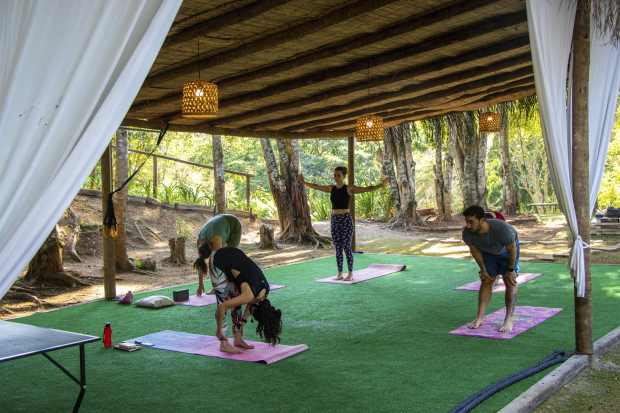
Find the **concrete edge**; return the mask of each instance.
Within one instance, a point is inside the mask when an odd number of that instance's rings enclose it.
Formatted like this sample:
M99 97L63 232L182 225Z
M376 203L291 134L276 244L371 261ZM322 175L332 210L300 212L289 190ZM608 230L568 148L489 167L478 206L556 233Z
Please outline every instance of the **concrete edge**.
M528 413L533 411L538 407L558 390L564 386L588 365L588 355L575 355L562 364L503 408L497 413ZM598 340L594 344L594 358L598 359L604 356L604 354L620 343L620 326Z

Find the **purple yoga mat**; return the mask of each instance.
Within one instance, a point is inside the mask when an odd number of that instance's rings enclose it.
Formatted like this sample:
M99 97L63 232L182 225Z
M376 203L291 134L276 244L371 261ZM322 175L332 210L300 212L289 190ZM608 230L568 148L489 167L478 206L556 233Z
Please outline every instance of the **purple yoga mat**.
M538 277L542 275L542 273L520 273L517 278L517 285L520 285L526 282ZM479 291L481 281L480 280L455 288L456 290L460 290ZM492 292L504 292L506 289L503 280L500 280L499 285L493 287Z
M182 305L199 307L217 303L214 293L210 295L204 294L199 297L195 295L190 295L189 300L181 301L175 303L178 305ZM270 291L286 287L283 285L270 285Z
M484 317L484 325L476 329L469 329L467 326L472 323L469 322L463 326L446 334L498 339L508 340L539 324L563 310L562 308L552 308L521 306L517 306L513 315L514 323L512 332L498 332L503 323L505 316L505 307Z
M177 352L209 356L227 359L246 361L252 362L263 361L269 364L273 363L308 349L307 345L288 346L284 345L277 345L273 347L265 343L260 342L246 341L246 343L254 346L254 349L244 349L241 354L232 354L219 351L220 343L216 337L164 330L156 333L125 341L132 342L138 341L152 344L151 348L173 351ZM232 345L233 339L229 337L229 341Z
M353 284L397 272L403 270L407 267L404 265L376 264L371 264L368 268L353 272L353 280L351 281L335 280L333 276L325 279L316 280L316 282L326 283L347 284ZM346 279L347 275L345 272L344 276Z

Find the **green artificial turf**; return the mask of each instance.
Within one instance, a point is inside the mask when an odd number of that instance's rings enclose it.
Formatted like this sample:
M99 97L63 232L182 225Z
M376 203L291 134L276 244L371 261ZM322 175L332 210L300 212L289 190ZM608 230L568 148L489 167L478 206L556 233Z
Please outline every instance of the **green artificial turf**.
M477 306L477 292L457 290L453 288L477 280L477 266L474 261L440 258L365 254L355 256L355 269L362 269L373 263L406 264L407 270L353 285L324 284L315 281L335 274L335 258L331 257L264 271L269 282L288 286L270 293L271 303L282 310L284 327L282 345L306 344L310 349L273 364L242 362L146 348L132 354L104 347L101 342L86 345L87 385L81 412L124 411L128 412L201 411L236 412L447 412L477 391L509 375L537 363L557 349L574 350L573 283L564 264L522 263L520 272L541 272L545 275L519 286L518 305L565 308L562 312L509 341L449 335L445 333L473 320ZM174 306L155 310L121 305L111 301L100 301L13 320L17 322L100 336L107 321L112 325L114 343L166 329L205 335L215 335L214 305L202 307ZM42 356L33 356L0 364L2 412L23 411L70 411L80 388ZM592 266L594 334L596 340L620 324L620 266ZM548 370L501 391L476 408L475 412L496 412L547 374ZM51 355L77 376L78 372L78 348L55 351ZM486 314L504 307L504 293L495 293ZM174 287L154 293L136 294L135 300L148 295L171 295ZM258 337L248 323L244 338L258 342ZM189 285L190 293L195 293L196 285Z

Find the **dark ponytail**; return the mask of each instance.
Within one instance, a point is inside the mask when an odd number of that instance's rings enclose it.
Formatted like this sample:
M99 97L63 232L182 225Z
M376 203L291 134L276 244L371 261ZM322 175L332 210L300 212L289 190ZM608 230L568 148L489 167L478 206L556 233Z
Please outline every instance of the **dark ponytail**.
M280 335L282 331L281 310L274 308L268 299L264 299L256 304L252 304L252 315L255 320L257 320L258 324L256 331L264 342L274 347L280 343Z
M196 270L205 274L207 273L207 265L205 260L209 258L212 252L212 250L208 243L203 242L198 245L199 258L194 261L193 268Z

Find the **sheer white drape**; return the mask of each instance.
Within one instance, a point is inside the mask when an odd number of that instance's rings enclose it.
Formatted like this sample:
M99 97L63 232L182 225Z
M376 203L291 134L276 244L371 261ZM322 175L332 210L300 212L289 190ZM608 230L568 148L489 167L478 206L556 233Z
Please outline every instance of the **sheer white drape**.
M578 297L583 297L585 293L585 275L584 248L588 248L579 235L572 191L572 137L571 128L572 116L567 111L567 96L566 81L575 15L575 2L556 0L543 1L535 0L527 0L527 12L534 71L541 123L548 163L556 196L573 234L576 238L569 263L572 274L576 279ZM591 37L591 52L589 96L590 188L589 200L592 209L600 187L615 114L619 83L618 49L605 42L605 38L598 36Z
M0 274L0 296L4 295L58 221L103 152L135 97L157 54L182 0L72 0L60 1L38 0L5 0L0 3L0 152L0 260L2 267Z

